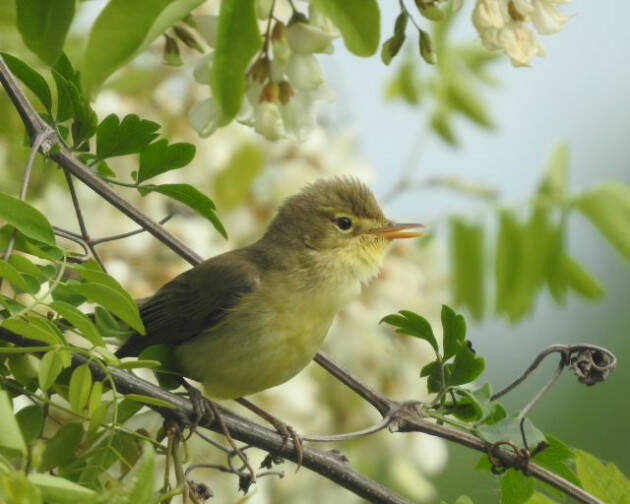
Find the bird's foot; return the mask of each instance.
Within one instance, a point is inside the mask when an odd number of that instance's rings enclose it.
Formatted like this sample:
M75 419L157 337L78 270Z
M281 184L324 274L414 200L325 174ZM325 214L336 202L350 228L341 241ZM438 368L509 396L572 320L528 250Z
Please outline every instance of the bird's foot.
M297 472L302 465L303 459L303 443L302 439L298 434L293 427L280 420L266 411L244 398L242 397L235 400L271 424L274 428L282 437L283 442L278 453L284 452L288 447L290 441L292 441L295 448L296 454ZM276 462L275 457L273 456L265 458L264 463L269 465L273 462Z
M211 424L215 419L216 415L210 403L197 388L188 383L186 380L182 380L182 384L186 390L193 407L193 415L192 422L189 424L190 432L187 439L195 432L200 423L206 421Z

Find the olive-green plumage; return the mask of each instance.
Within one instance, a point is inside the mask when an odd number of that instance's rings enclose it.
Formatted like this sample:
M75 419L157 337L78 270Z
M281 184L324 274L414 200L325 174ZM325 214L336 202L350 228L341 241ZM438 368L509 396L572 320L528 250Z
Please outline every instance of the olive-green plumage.
M353 179L335 179L314 183L285 201L263 237L251 245L216 256L181 274L158 290L139 310L148 334L132 336L119 350L118 356L135 355L148 346L159 343L176 344L175 356L183 376L202 382L208 395L214 398L234 398L254 393L284 382L296 374L310 362L322 343L337 311L360 291L361 284L377 274L390 238L418 236L418 233L398 233L411 225L395 226L386 219L372 194L366 186Z

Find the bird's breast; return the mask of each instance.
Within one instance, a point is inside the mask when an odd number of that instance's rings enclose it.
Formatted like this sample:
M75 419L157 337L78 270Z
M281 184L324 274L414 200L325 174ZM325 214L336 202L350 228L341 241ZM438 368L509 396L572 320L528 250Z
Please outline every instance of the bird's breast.
M322 344L336 313L352 294L358 292L359 286L344 290L287 288L276 291L266 290L264 281L255 290L243 297L236 307L232 308L221 323L178 347L176 355L181 367L188 376L203 383L208 395L217 398L233 398L254 393L282 383L295 375L309 363Z

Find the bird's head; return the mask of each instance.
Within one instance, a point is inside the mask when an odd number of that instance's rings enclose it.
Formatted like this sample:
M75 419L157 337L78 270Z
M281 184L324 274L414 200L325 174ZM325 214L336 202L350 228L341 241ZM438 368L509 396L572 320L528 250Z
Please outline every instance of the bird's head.
M336 178L316 182L305 187L302 191L286 200L270 225L265 237L265 241L288 247L287 253L296 254L334 270L345 269L361 281L365 281L377 273L388 245L394 239L419 237L424 233L411 230L422 226L418 224L397 224L386 218L372 193L363 183L351 178Z

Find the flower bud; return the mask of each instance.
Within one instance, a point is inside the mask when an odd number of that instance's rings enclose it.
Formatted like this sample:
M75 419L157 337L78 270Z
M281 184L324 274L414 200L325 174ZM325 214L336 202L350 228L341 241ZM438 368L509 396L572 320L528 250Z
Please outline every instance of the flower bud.
M275 41L276 40L281 40L285 38L286 36L287 29L285 24L279 21L277 22L276 22L273 29L271 33L271 39Z
M269 79L271 72L271 62L266 56L262 56L253 63L248 72L248 76L255 82L263 82Z
M182 61L180 56L179 47L176 40L172 38L165 34L165 42L163 54L163 60L166 65L173 66L182 66Z
M280 94L280 89L278 83L273 82L269 82L263 89L261 93L259 98L259 102L270 102L272 103L278 101Z
M204 51L200 44L188 30L183 27L179 26L174 26L173 29L178 38L187 46L201 53L205 52Z
M287 104L295 93L295 91L289 82L284 80L278 84L279 90L279 99L282 104Z

